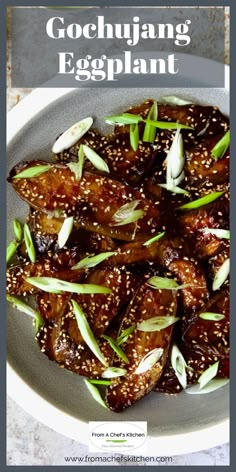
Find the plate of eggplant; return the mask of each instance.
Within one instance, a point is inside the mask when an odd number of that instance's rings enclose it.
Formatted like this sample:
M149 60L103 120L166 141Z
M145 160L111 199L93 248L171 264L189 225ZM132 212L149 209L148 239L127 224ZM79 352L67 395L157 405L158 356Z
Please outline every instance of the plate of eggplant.
M228 116L228 93L226 89L175 89L111 89L57 90L51 98L49 89L35 91L10 113L7 187L8 199L7 293L8 309L9 394L32 414L53 428L77 440L84 440L78 430L90 421L110 421L147 420L149 435L159 441L193 435L204 438L204 432L218 427L218 443L223 442L228 413L229 353L229 154L230 128ZM197 444L179 448L181 452L202 449L198 439ZM64 430L54 418L55 413L69 421ZM21 125L15 121L23 109L28 110ZM24 395L31 397L33 407L25 404ZM179 452L169 444L164 450ZM44 413L51 406L51 419Z

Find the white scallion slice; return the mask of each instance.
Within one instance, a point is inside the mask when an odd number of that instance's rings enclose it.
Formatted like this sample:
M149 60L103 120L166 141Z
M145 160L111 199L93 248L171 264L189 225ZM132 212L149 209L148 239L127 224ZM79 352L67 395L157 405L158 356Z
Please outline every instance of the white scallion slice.
M227 279L230 272L230 258L226 259L216 273L214 278L212 287L213 291L214 291L218 290Z
M86 316L81 308L76 301L72 299L71 301L76 320L82 337L90 349L99 360L104 366L108 367L107 361L106 360L96 340L87 320Z
M210 321L215 321L215 322L223 320L225 317L225 315L217 313L208 312L204 312L199 314L199 318Z
M136 327L136 325L131 325L131 326L124 330L122 330L120 334L117 338L116 342L119 346L120 345L127 341L127 340L131 333L132 334Z
M209 119L206 123L205 127L197 134L197 137L203 136L206 132L210 124L210 120Z
M177 105L181 106L194 104L192 103L194 102L181 98L182 97L173 96L165 96L161 97L161 100L166 102L167 104L172 105Z
M130 144L132 148L135 152L137 151L139 143L139 128L137 123L135 124L131 124L130 127L130 133L129 131L130 137Z
M141 116L129 113L124 113L120 115L116 115L108 116L105 118L106 123L111 124L125 125L129 125L138 123L143 120Z
M230 144L230 130L228 130L225 134L217 143L213 148L211 152L211 156L215 159L218 159L223 157L228 148Z
M110 172L107 163L91 148L86 145L83 145L83 150L84 154L89 161L93 164L94 167L100 171L108 173Z
M7 295L6 297L8 302L12 303L18 310L30 316L34 319L36 330L37 332L44 325L44 321L40 313L17 298L13 296Z
M110 252L106 252L93 256L94 255L90 255L86 257L80 261L75 265L72 268L72 270L75 270L85 268L89 268L94 267L113 255L116 253L111 251Z
M73 125L62 134L55 142L53 146L52 151L53 153L57 154L71 147L79 141L90 128L93 124L93 120L90 116L78 122Z
M161 187L173 193L177 194L181 194L190 195L188 191L186 191L186 190L174 185L164 184L157 184Z
M137 222L140 219L144 217L145 213L145 211L140 209L138 210L133 210L129 217L125 218L124 220L117 223L114 223L113 226L120 226L129 224ZM133 237L132 239L134 239Z
M122 359L127 365L129 362L129 361L126 355L117 343L117 342L113 340L110 336L104 335L101 336L106 340L117 355L120 359Z
M217 236L218 238L225 239L230 239L230 232L229 230L221 229L208 228L204 228L199 231L203 232L205 234L211 234Z
M142 141L145 142L153 143L155 141L156 133L156 128L151 125L147 123L145 125ZM158 117L158 108L157 103L158 102L154 101L152 107L151 107L147 118L156 121Z
M157 316L143 321L137 325L137 330L147 332L161 331L161 330L165 329L178 321L180 318L172 316Z
M112 225L116 226L128 224L133 223L137 221L145 215L145 212L142 210L136 210L136 208L140 202L140 200L134 200L124 205L123 205L113 214L112 218L115 223Z
M134 373L136 374L140 374L144 373L152 368L161 357L163 354L163 348L156 348L151 351L148 352L141 361Z
M200 386L200 390L201 389L207 385L212 379L216 377L218 370L219 365L219 361L217 361L209 367L202 373L198 379L198 382Z
M83 168L84 162L84 154L83 147L84 146L80 145L78 153L78 162L71 162L67 164L67 165L74 174L75 174L76 180L80 180L82 177Z
M74 220L73 216L72 216L65 219L58 234L58 245L60 249L64 247L71 233L73 228Z
M181 352L177 346L176 344L173 344L171 352L171 364L179 381L184 390L187 386L187 376L186 369L187 365L185 360Z
M167 183L171 184L176 182L173 180L178 178L178 177L182 172L184 168L185 160L185 156L184 151L182 133L181 135L180 129L178 129L175 134L173 141L167 155Z
M199 384L196 384L186 389L185 392L189 394L205 394L210 393L219 389L223 387L229 383L229 379L214 379L207 383L207 385L201 389Z
M165 234L165 231L160 233L148 240L144 243L143 242L143 246L148 246L153 243L157 241L162 238Z
M34 263L36 259L36 253L30 230L27 224L25 222L24 227L24 239L27 251L27 253L31 261L32 262Z
M102 378L107 379L116 378L121 376L125 376L127 372L127 370L122 368L112 367L108 367L102 374Z
M90 381L91 380L84 379L85 384L90 392L95 401L99 403L102 406L107 409L109 409L108 408L105 403L101 396L100 392L99 391Z
M15 241L11 241L7 247L6 252L6 261L8 264L16 252L19 244L19 242Z
M36 166L30 167L17 174L13 177L13 179L26 178L33 178L38 176L48 171L53 166L49 165L40 165Z
M108 294L112 293L112 290L106 287L98 285L92 284L84 284L74 283L55 278L51 277L27 277L25 280L32 285L46 292L51 293L55 293L68 292L80 294L92 294L99 293Z
M16 239L19 243L22 239L23 235L23 231L21 223L15 218L13 221L13 228L16 238Z
M218 198L224 194L224 191L219 191L221 192L213 192L208 194L203 197L200 197L200 198L193 201L180 206L178 209L183 210L189 210L199 208L210 203L214 201Z

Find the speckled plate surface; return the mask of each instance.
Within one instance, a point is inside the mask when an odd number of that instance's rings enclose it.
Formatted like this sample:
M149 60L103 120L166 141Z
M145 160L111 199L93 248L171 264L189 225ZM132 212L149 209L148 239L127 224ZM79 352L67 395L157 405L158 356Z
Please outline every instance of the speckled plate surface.
M228 408L229 398L227 386L208 395L191 396L184 393L174 396L152 393L121 414L106 411L91 398L81 378L75 374L59 367L40 352L35 341L33 327L29 318L8 306L7 318L8 322L7 336L8 352L8 394L20 405L33 416L58 432L81 442L87 442L88 421L146 420L148 424L149 441L154 451L158 451L163 455L173 455L187 453L212 447L228 441ZM102 128L102 116L118 113L129 105L138 103L147 98L159 98L164 95L176 95L192 99L197 103L217 105L227 115L229 111L229 95L228 83L225 89L137 89L37 89L19 103L8 115L8 170L22 159L50 159L52 145L56 136L75 122L87 116L94 116L95 127ZM17 197L9 184L7 190L8 239L12 238L12 221L15 216L24 222L27 212L27 205Z

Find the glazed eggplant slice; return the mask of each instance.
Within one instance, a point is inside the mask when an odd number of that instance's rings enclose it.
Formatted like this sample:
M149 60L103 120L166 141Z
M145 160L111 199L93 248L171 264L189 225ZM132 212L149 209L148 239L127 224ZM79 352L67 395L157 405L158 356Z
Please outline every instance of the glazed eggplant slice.
M179 393L184 389L181 385L169 360L168 360L164 370L161 376L154 389L154 391L160 393L175 394Z
M138 239L145 240L154 232L162 229L161 214L159 209L150 201L145 198L145 195L133 189L126 184L104 177L95 174L84 172L83 176L80 181L76 180L75 176L67 166L59 164L51 167L48 171L41 174L33 178L13 178L21 171L40 165L45 165L45 161L32 161L29 163L21 163L12 170L8 179L19 196L32 206L47 213L57 210L63 210L65 216L72 215L77 215L75 222L89 230L93 229L96 232L117 238L127 240ZM125 205L134 201L137 202L137 209L142 210L143 214L137 222L121 225L113 218L118 210Z
M120 332L135 324L136 328L129 336L126 342L122 344L122 349L128 359L128 364L116 357L112 366L127 368L127 375L112 380L111 384L106 391L106 401L109 408L114 411L119 412L131 405L151 391L157 382L161 375L167 359L171 338L173 326L169 326L159 331L149 332L141 331L137 329L137 325L143 321L158 316L164 317L176 316L177 306L176 294L169 290L154 290L144 284L138 291L131 303L121 325ZM141 373L135 373L146 355L155 349L159 349L160 356L154 365Z
M26 281L25 278L30 277L39 277L39 276L60 278L62 280L66 280L72 282L79 282L84 274L84 270L71 270L71 267L81 260L81 253L77 248L61 250L56 253L48 253L48 255L41 258L32 263L28 261L22 264L9 267L7 271L7 293L14 295L25 296L28 294L33 294L38 292L37 288Z
M71 293L64 292L60 294L49 293L40 291L36 296L36 300L40 313L45 321L48 320L52 322L56 322L60 318L63 316L67 307L68 303L71 298Z

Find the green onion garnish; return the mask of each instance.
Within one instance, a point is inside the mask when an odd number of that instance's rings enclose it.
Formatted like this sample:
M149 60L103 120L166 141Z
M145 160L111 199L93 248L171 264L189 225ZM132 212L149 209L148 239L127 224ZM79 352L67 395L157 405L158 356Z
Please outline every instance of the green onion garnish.
M78 153L78 162L72 162L67 164L67 165L74 174L75 174L76 180L80 180L82 176L84 160L84 154L83 147L84 146L80 145Z
M145 213L145 211L140 209L141 210L134 210L131 215L122 221L121 221L118 223L114 223L113 226L119 226L128 224L133 223L134 223L140 219L144 217Z
M102 373L102 377L105 378L109 378L107 379L119 377L121 376L125 376L127 372L127 370L122 368L113 367L109 367Z
M13 221L13 228L16 238L16 240L20 242L22 240L23 232L21 223L15 218Z
M144 119L143 121L157 128L162 129L168 129L172 130L177 129L187 129L194 130L194 128L177 122L159 121L152 120L148 119Z
M94 256L90 255L86 257L80 261L75 265L72 268L72 270L75 270L85 268L89 268L94 267L113 255L116 253L111 251L109 252L105 252Z
M95 168L103 172L110 173L109 168L106 162L92 149L86 145L82 145L83 150L84 154L87 158L92 163Z
M6 297L8 302L12 303L18 310L30 316L35 319L34 320L36 329L37 332L44 325L44 321L40 313L36 310L32 308L17 298L13 296L7 295Z
M153 143L155 141L156 133L156 128L151 125L148 123L146 123L145 126L142 140L145 142ZM158 102L154 101L152 107L151 107L147 117L148 119L156 121L158 117L158 108L157 103Z
M213 192L200 198L193 201L180 206L176 209L186 210L184 209L189 210L198 208L208 204L214 201L218 198L224 194L224 191L219 191L221 192Z
M184 390L187 386L187 376L186 369L187 365L185 360L182 354L176 344L173 344L171 352L171 364L179 381Z
M230 130L228 130L225 134L217 143L213 148L211 152L211 156L215 159L218 159L223 157L229 146L230 142Z
M137 325L137 330L147 332L161 331L161 330L165 329L178 321L180 318L172 316L157 316L143 321Z
M102 335L103 338L108 341L109 344L114 351L117 355L120 358L126 363L127 363L128 365L129 361L126 355L117 343L117 342L113 340L110 336L104 335Z
M219 365L219 361L217 361L209 367L202 373L198 379L198 382L200 386L200 390L201 389L211 381L217 374Z
M143 217L146 213L142 210L135 210L135 209L138 205L140 201L138 200L134 200L122 206L113 214L112 219L116 222L112 225L117 226L124 225L132 223Z
M213 379L204 387L201 389L198 383L186 389L185 392L189 394L205 394L210 393L217 390L222 387L228 384L229 383L229 379Z
M36 259L36 253L30 230L27 224L25 222L24 227L24 239L27 251L27 253L31 261L32 262L34 263Z
M180 285L173 279L166 278L164 277L154 276L149 279L148 279L146 283L151 287L154 289L178 290L186 288L190 286L192 286L192 284L184 284Z
M226 239L230 239L230 232L229 230L221 229L208 228L204 228L199 231L201 231L205 234L211 234L217 236L219 238Z
M17 248L19 244L20 243L16 241L12 241L12 243L11 241L7 247L6 252L6 262L8 263L12 258L16 252Z
M122 331L121 332L119 336L117 338L116 342L119 346L120 345L127 341L128 338L130 334L132 334L136 327L135 325L132 325L126 329Z
M91 394L94 399L95 400L101 405L105 408L108 409L108 408L103 400L99 391L95 386L91 384L90 380L85 379L84 382Z
M161 187L176 194L181 194L190 195L189 192L179 187L174 185L172 186L171 186L168 184L157 184Z
M133 150L136 152L138 148L139 142L139 128L137 123L135 124L131 124L130 127L129 136L130 134L130 144Z
M109 116L105 118L106 123L111 124L125 125L136 124L143 120L141 116L129 113L124 113L120 115L115 115Z
M63 248L67 241L71 233L73 228L74 220L73 216L72 216L65 219L58 234L58 245L60 249Z
M137 374L142 374L151 369L161 357L163 354L163 348L156 348L151 351L148 352L141 361L134 373Z
M93 353L103 365L108 366L107 362L95 338L87 320L86 316L81 308L76 301L72 299L71 301L73 308L75 316L81 335L83 338L85 342Z
M92 284L84 284L74 283L55 278L51 277L27 277L25 280L32 285L46 292L51 293L55 293L70 292L80 294L92 294L99 293L108 294L112 293L112 290L106 287L98 285Z
M214 291L218 290L227 279L230 271L230 260L228 257L223 263L216 273L214 278L212 287L213 291Z
M53 166L49 165L37 165L39 166L34 166L24 170L13 177L13 179L24 178L32 178L36 177L41 174L46 172Z
M214 321L220 321L224 319L225 317L225 315L217 313L208 312L204 312L199 314L199 318L201 318L205 320Z
M88 382L91 384L98 385L102 385L109 386L111 383L111 381L107 380L102 380L92 379L88 379Z
M148 246L154 242L158 241L160 239L165 235L165 231L160 233L148 240L144 243L143 242L143 246Z
M162 99L160 100L164 100L167 104L172 105L180 105L178 106L185 105L190 105L194 103L192 102L176 96L164 96L160 98Z

